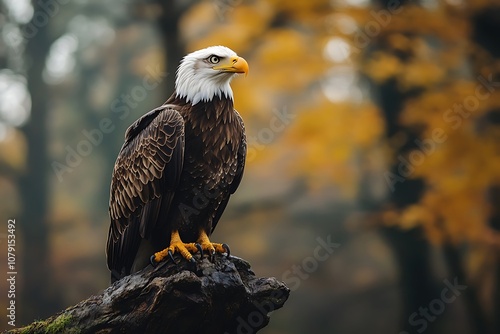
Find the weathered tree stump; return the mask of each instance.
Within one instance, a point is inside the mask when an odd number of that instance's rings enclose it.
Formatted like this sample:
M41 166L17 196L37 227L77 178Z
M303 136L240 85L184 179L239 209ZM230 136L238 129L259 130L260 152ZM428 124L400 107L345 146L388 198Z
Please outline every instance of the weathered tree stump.
M217 255L212 262L205 258L194 264L178 259L177 265L170 262L162 263L155 268L149 266L140 272L126 277L116 282L99 295L93 296L45 320L35 322L26 327L5 332L7 333L178 333L201 333L205 334L242 333L247 334L256 332L268 324L270 312L282 307L289 295L289 290L286 285L274 278L257 278L250 268L249 263L239 258Z

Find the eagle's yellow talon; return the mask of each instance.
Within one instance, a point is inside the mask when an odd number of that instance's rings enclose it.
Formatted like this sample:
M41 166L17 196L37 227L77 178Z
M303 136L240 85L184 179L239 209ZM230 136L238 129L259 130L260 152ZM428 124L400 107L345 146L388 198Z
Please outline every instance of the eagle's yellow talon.
M197 253L198 249L195 243L183 243L180 238L178 231L174 231L171 237L171 241L169 247L161 251L154 254L153 258L156 263L163 261L168 255L173 259L172 254L179 253L184 258L189 261L194 261L192 253Z
M169 247L152 255L150 261L153 266L162 261L169 256L175 264L173 254L178 253L187 261L194 262L195 260L192 254L199 252L203 257L203 252L206 251L213 257L216 253L226 253L229 257L229 248L226 244L216 243L212 243L209 239L205 231L201 232L197 243L184 243L180 238L178 231L171 232L172 233Z
M207 251L213 256L216 253L226 253L229 257L230 251L229 253L229 248L226 244L216 243L212 243L209 239L205 231L202 231L198 240L198 242L201 246L202 250Z

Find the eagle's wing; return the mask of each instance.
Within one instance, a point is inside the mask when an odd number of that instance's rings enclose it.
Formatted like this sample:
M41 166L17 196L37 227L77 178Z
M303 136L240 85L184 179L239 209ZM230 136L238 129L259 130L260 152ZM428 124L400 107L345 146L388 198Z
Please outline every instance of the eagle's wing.
M118 278L129 273L135 258L141 239L148 238L156 224L160 210L165 213L166 208L161 206L169 206L179 181L184 159L184 121L173 105L163 105L142 116L127 129L125 142L120 151L113 170L110 194L109 210L111 221L107 243L107 261L108 267L112 272L112 277Z
M247 146L244 123L242 118L236 110L234 110L242 130L239 148L238 148L236 164L232 165L229 173L231 182L228 184L228 188L224 197L216 210L215 215L212 221L212 228L211 232L213 232L225 209L229 201L230 195L234 194L238 187L242 179L243 174L245 165Z

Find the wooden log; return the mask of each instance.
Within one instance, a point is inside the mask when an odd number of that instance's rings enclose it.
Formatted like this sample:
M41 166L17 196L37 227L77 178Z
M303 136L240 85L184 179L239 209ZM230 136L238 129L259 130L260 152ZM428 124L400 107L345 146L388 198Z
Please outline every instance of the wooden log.
M283 306L289 295L289 290L286 285L275 278L257 278L252 271L248 262L233 256L216 255L212 262L208 258L198 259L195 264L179 259L177 264L170 262L161 263L155 268L150 266L139 272L126 277L116 282L100 294L91 297L45 320L35 322L28 326L8 331L4 333L102 333L199 333L208 334L239 333L246 334L255 333L269 323L269 313Z

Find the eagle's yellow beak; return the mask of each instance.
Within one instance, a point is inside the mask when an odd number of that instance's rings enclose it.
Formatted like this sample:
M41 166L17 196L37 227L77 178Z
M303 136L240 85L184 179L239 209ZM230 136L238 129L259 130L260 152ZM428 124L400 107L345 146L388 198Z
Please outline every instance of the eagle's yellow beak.
M230 58L226 61L218 65L213 67L214 70L219 70L224 72L239 73L245 73L245 77L249 72L249 68L248 64L244 58L237 56L235 56Z

